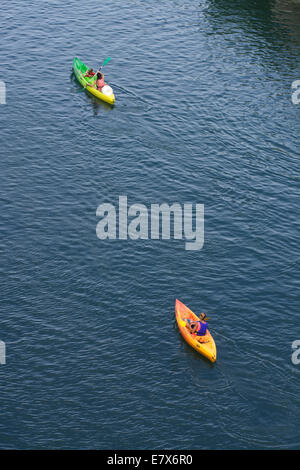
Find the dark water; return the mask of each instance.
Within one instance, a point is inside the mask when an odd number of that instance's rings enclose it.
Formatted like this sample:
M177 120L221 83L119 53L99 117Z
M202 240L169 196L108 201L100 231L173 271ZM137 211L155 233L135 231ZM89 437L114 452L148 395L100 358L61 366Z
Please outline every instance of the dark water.
M299 106L291 104L291 83L300 77L300 2L189 0L85 2L55 0L50 2L4 0L1 4L1 79L7 83L7 105L0 105L1 133L1 299L0 339L7 344L6 365L0 365L1 395L0 448L74 448L153 449L300 448L300 367L291 363L291 343L299 338ZM101 202L117 203L119 195L127 195L129 203L201 203L205 205L205 242L202 251L185 251L183 240L100 241L96 236L96 209ZM174 321L174 304L176 296L196 312L205 311L211 315L210 328L218 347L218 360L213 366L183 343ZM81 90L71 73L72 60L75 55L96 69L108 55L113 59L103 70L117 97L113 110Z

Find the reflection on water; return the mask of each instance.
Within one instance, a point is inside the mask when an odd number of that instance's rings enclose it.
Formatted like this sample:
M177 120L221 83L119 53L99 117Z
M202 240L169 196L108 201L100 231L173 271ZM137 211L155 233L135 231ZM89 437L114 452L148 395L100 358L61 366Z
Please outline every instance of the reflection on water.
M236 2L230 2L226 0L211 0L208 4L208 12L215 15L222 14L222 18L227 20L234 21L235 25L238 21L244 27L251 25L255 25L255 29L268 33L269 29L272 25L276 27L287 26L293 37L300 41L300 0L264 0L257 2L250 2L245 0L241 0Z
M107 103L98 99L87 91L88 90L85 90L90 102L91 102L93 108L93 112L94 116L98 115L100 110L105 111L103 112L108 112L114 109L114 106Z
M272 12L276 21L285 26L286 26L293 39L300 45L300 0L276 0L275 4L272 8Z
M204 12L213 34L214 39L218 38L226 52L231 51L233 43L238 48L242 37L243 45L243 57L246 62L257 62L268 74L272 69L280 71L281 77L291 81L299 75L295 71L299 63L300 27L300 0L263 0L259 2L250 2L242 0L233 3L226 0L212 0L208 2L209 7ZM281 67L284 61L285 67Z

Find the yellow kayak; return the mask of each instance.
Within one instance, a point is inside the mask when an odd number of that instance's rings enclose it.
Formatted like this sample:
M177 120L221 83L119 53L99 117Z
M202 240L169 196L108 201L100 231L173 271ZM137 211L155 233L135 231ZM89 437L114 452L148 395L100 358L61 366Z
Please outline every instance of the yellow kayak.
M215 363L217 356L217 352L215 342L208 329L205 336L199 336L192 334L186 325L188 320L193 321L199 321L199 317L195 314L187 307L181 302L176 298L175 313L178 326L183 337L188 344L192 347L200 354L204 356L212 362Z

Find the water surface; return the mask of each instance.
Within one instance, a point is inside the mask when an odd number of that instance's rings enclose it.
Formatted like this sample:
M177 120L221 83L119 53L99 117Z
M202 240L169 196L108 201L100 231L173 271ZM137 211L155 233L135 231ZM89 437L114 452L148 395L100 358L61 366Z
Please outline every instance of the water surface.
M291 343L299 337L299 108L291 103L291 83L300 77L300 2L270 1L179 0L112 2L50 2L3 0L2 5L1 77L7 84L7 104L0 107L1 133L1 260L2 298L0 337L7 345L6 366L0 366L1 394L0 448L197 449L300 448L299 409L300 402L299 367L291 363ZM119 195L127 195L129 203L201 203L205 205L205 242L202 251L185 251L183 240L100 241L96 236L96 209L103 201L117 204ZM196 312L207 311L211 318L210 327L218 348L218 362L212 366L184 343L175 325L174 304L177 297ZM108 55L113 59L103 70L117 97L113 110L84 92L74 79L71 68L74 55L96 69Z

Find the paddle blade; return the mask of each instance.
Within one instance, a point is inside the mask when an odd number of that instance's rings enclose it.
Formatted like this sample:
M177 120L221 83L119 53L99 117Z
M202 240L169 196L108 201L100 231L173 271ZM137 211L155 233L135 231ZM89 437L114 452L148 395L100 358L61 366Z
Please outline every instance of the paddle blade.
M107 58L104 62L102 66L103 68L111 59L111 57L107 57Z

